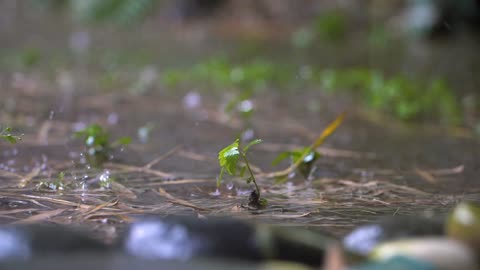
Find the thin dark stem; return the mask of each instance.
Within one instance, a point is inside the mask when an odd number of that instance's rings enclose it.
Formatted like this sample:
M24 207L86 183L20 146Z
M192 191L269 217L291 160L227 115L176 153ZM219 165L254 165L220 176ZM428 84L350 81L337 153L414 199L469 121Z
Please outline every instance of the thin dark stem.
M260 191L259 186L258 186L254 175L252 170L251 169L248 161L245 154L242 152L240 152L243 159L249 172L256 189L259 199L260 197Z

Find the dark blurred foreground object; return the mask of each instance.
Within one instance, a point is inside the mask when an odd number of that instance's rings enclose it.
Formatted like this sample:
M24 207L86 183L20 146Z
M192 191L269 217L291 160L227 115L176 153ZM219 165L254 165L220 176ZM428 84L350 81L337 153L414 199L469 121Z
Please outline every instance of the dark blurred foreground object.
M254 226L248 223L232 219L222 219L210 218L206 220L192 217L167 217L162 219L156 218L148 219L132 224L123 241L124 247L128 253L136 257L158 260L164 259L187 260L194 258L214 257L218 258L235 259L250 261L269 260L278 260L298 262L314 266L323 265L327 247L335 241L321 234L296 228L295 229L261 225Z
M136 258L122 254L115 253L107 256L102 254L92 253L86 254L73 254L62 256L49 256L34 258L28 261L20 261L0 262L0 269L13 270L115 270L226 270L224 269L233 270L312 270L314 269L299 264L284 262L274 262L256 263L234 260L199 259L187 262L175 261L165 261L147 260Z
M102 243L89 237L85 234L61 226L51 225L21 225L17 226L6 226L0 227L0 261L17 260L26 260L37 257L56 255L62 255L83 252L100 252L107 251L107 247Z
M375 247L384 242L401 239L414 237L437 236L443 235L443 222L439 220L423 217L403 217L397 216L399 217L386 217L373 224L364 225L357 228L344 237L343 243L345 250L353 255L362 256L368 256Z
M480 259L480 204L471 202L464 202L457 205L450 214L447 221L446 228L446 233L451 237L466 243L471 247L477 252L477 255Z
M4 226L0 228L0 263L13 262L27 262L43 258L58 257L60 261L66 256L76 257L88 254L97 256L100 261L105 261L104 256L130 257L140 261L174 261L187 262L204 259L241 261L247 263L258 263L276 260L314 266L320 266L324 264L326 250L335 240L322 234L297 228L287 228L263 225L255 225L238 220L227 218L216 218L200 219L196 217L185 217L169 216L164 218L145 218L130 225L129 229L119 240L116 244L107 245L88 237L88 231L83 232L72 230L67 227L52 225Z

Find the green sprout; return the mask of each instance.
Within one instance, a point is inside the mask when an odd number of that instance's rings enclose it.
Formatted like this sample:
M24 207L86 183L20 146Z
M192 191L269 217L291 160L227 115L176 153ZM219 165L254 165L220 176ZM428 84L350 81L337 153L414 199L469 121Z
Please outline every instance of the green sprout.
M319 152L312 150L308 148L303 148L297 149L290 151L283 152L278 155L272 163L272 165L276 165L286 158L290 158L291 164L297 163L302 156L303 158L297 167L297 171L307 180L312 172L313 166L316 161L320 156Z
M267 202L265 198L261 198L261 192L247 158L247 153L250 147L254 145L258 144L263 141L259 139L256 139L248 143L245 147L241 147L238 137L233 143L226 147L221 150L218 155L218 158L221 169L220 174L217 181L217 188L221 183L222 179L225 172L233 176L243 177L246 171L248 171L249 177L245 179L247 184L254 183L255 189L251 194L249 200L249 205L257 208L265 206Z
M319 154L316 150L340 125L343 121L346 115L345 111L339 115L334 121L329 124L315 140L311 145L305 148L300 149L281 153L272 163L275 165L289 156L291 159L292 163L287 169L280 171L267 174L264 176L271 178L276 178L278 182L284 182L288 177L292 173L297 170L306 178L310 176L313 165L315 161L319 158Z
M3 129L0 129L0 139L2 139L12 144L14 144L21 140L21 137L18 136L11 133L12 131L13 130L9 127L7 127Z
M86 153L85 153L88 163L93 166L101 166L102 164L110 159L111 153L116 147L123 145L128 145L131 141L131 137L123 137L113 142L110 142L110 133L101 126L97 124L91 124L84 129L79 131L74 134L75 137L83 141L86 149Z
M45 189L49 190L58 191L62 191L66 189L67 188L67 184L65 182L65 171L64 173L63 171L59 173L58 178L57 178L52 181L42 181L37 184L37 190L45 190Z

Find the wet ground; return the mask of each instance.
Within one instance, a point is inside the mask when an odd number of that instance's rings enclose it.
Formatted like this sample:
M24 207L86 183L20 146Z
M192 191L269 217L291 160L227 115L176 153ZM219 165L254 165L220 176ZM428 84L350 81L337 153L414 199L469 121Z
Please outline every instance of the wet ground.
M340 237L357 225L370 222L381 216L423 214L441 216L461 200L480 201L478 141L470 132L463 129L440 126L434 123L407 124L360 106L346 96L329 96L315 88L298 91L279 91L272 89L256 94L253 100L256 110L251 122L255 137L265 140L249 154L257 174L287 167L287 162L273 168L270 163L280 152L308 145L341 111L347 111L347 118L335 134L318 150L322 155L310 180L296 176L283 184L275 184L273 179L259 176L259 184L269 204L266 209L252 210L241 207L247 200L251 186L247 186L242 179L227 178L217 191L216 179L220 171L217 160L217 152L232 141L245 126L241 118L227 116L220 107L226 102L222 91L208 91L196 89L167 89L159 83L143 94L133 94L128 91L131 84L121 82L103 88L96 74L104 71L99 59L110 51L137 59L136 49L146 53L146 63L161 66L187 66L208 55L227 53L240 58L265 52L266 57L300 63L321 62L339 66L354 65L370 60L369 65L385 66L384 60L377 60L390 54L403 60L387 68L387 72L403 71L414 58L419 61L417 68L427 70L424 75L448 73L455 81L466 81L462 68L468 69L474 60L467 55L442 54L445 58L439 59L431 52L422 60L413 55L406 57L396 51L373 56L368 49L346 48L344 53L331 54L332 47L312 59L313 52L293 53L280 44L270 51L266 45L243 48L241 42L205 40L204 33L198 29L170 43L156 40L151 28L137 33L122 32L123 40L113 31L102 36L94 31L94 40L98 47L85 64L82 59L61 60L62 53L68 54L65 43L66 35L53 34L48 42L43 35L19 36L19 44L45 49L44 59L60 58L59 62L44 60L35 68L26 70L7 67L0 73L1 87L0 97L2 108L0 122L10 124L24 139L15 145L1 144L0 161L0 223L27 223L44 222L87 226L101 239L111 242L127 224L144 215L165 215L231 216L256 222L315 228ZM115 152L114 159L102 168L93 168L85 164L81 145L71 137L72 132L83 125L98 122L112 132L112 137L131 136L134 143ZM39 182L55 180L61 172L65 172L65 182L81 184L61 191L37 190ZM452 75L448 70L431 70L432 63L445 61L450 57L462 57L467 62ZM144 143L137 136L138 129L148 124L154 127ZM128 65L119 69L127 82L139 72ZM198 93L202 101L194 107L185 105L185 96ZM102 176L115 179L110 188L100 188L97 183ZM452 52L447 45L439 52ZM10 41L9 50L14 51L14 42ZM455 48L472 46L467 42ZM121 41L108 40L113 35Z

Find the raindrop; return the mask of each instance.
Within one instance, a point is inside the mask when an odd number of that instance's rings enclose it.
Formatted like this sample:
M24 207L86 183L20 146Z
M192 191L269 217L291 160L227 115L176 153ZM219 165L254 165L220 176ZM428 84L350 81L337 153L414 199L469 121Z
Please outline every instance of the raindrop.
M226 186L228 190L232 190L234 187L234 183L232 182L230 182L226 184Z
M116 125L118 123L119 119L119 117L117 113L116 113L113 112L108 115L107 121L109 125Z
M91 39L89 33L86 31L76 31L71 34L69 42L70 48L74 53L79 54L83 54L88 51L89 47L90 47Z
M253 139L255 134L253 128L252 130L251 128L246 130L242 133L241 137L242 141L249 141Z
M192 91L191 91L184 96L183 101L183 105L185 109L193 109L197 108L201 106L202 100L201 96L198 92Z
M220 196L221 194L218 188L213 192L209 193L209 195L214 196Z
M243 113L249 112L253 110L253 102L250 100L245 100L241 102L240 102L238 106L238 110L241 112L245 112Z

